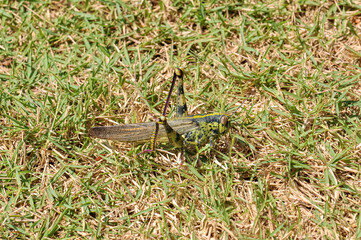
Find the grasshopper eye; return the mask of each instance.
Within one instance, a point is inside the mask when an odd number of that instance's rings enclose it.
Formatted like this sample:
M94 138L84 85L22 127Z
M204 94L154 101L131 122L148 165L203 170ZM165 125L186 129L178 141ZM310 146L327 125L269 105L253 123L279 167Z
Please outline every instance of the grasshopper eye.
M221 124L223 125L227 125L228 121L228 117L226 116L222 116L221 120Z

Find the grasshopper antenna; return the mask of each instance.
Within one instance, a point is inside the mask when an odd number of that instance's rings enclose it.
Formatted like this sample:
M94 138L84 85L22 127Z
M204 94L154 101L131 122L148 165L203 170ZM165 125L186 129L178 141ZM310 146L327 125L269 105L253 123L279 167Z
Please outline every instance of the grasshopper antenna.
M241 104L230 116L231 117L242 107L244 103L247 99L246 99L242 101Z
M230 116L229 118L230 118L233 123L232 126L233 129L234 127L234 123L237 123L237 125L241 125L240 124L237 120L233 121L232 120L232 116L242 107L244 103L247 99L244 99L241 103L241 105L237 107L238 108L234 111L233 112Z

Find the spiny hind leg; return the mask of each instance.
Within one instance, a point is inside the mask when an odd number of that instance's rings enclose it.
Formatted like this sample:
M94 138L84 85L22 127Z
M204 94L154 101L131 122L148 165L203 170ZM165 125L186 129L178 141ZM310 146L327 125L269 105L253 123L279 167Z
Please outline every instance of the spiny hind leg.
M183 72L181 69L177 68L178 69L175 69L173 80L171 90L169 93L165 108L164 107L163 116L159 119L158 123L163 125L165 127L167 135L168 138L170 143L175 147L180 149L181 151L181 162L180 166L183 164L184 160L184 145L185 141L184 137L174 130L168 123L165 116L166 108L168 104L174 82L178 79L178 89L177 104L177 108L176 117L188 116L187 115L187 107L184 93L183 80Z
M185 140L184 137L174 130L168 123L165 116L166 112L169 102L172 91L176 80L178 79L179 83L178 89L177 108L177 117L186 116L187 114L187 107L184 94L183 81L183 71L180 69L176 69L174 73L173 80L171 86L163 111L163 113L160 119L156 120L156 128L155 128L151 138L151 149L144 150L142 153L154 151L155 149L156 138L158 134L159 128L159 123L165 127L168 139L171 144L175 147L181 149L181 166L184 161L184 144Z
M162 118L166 119L165 115L170 99L175 83L175 80L176 82L177 78L182 79L183 73L183 71L179 69L175 69L177 70L174 73L172 83L167 98L163 111ZM159 120L156 118L151 114L151 115L156 122L154 131L153 132L151 138L151 149L147 149L136 155L139 155L143 153L147 153L151 152L155 150L156 139L159 131L159 122L162 120Z
M183 71L180 69L176 69L175 74L177 76L179 84L178 86L177 105L177 110L176 117L178 117L187 116L188 114L187 110L187 106L184 92L183 75Z

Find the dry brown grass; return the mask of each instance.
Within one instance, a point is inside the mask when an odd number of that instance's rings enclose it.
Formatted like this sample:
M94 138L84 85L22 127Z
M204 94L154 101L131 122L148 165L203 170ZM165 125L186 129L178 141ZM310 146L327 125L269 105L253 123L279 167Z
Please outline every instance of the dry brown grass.
M126 1L122 3L55 1L48 3L12 2L3 6L0 45L0 114L1 223L0 233L3 239L31 238L110 239L244 239L360 239L360 141L360 38L361 22L360 7L354 3L331 1L305 3L272 1L246 1L242 4L230 1L215 4L187 2ZM149 112L161 112L175 66L186 70L186 92L191 114L229 111L245 99L243 110L237 116L242 124L233 133L220 139L215 149L201 154L202 166L193 167L194 157L188 156L189 163L179 169L175 160L177 151L166 145L159 145L160 151L151 155L136 156L144 146L90 139L86 134L90 126L150 121Z

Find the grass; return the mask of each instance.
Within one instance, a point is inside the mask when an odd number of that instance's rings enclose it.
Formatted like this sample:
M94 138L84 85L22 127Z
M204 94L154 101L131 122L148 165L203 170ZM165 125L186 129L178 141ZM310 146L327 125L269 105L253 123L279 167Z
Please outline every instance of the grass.
M360 55L361 7L352 1L269 1L226 1L220 2L200 1L99 1L2 1L0 13L0 211L0 236L4 239L120 239L221 239L356 239L361 237L360 160ZM202 165L196 167L194 157L187 155L188 163L180 169L175 161L177 152L166 144L158 144L158 153L135 156L150 145L136 145L88 138L87 131L92 126L152 121L148 113L160 114L169 89L173 70L176 66L184 68L186 94L190 114L213 112L231 112L244 100L242 111L236 114L239 123L231 134L219 139L214 149L206 148L201 154ZM174 115L174 97L169 110L169 117Z

